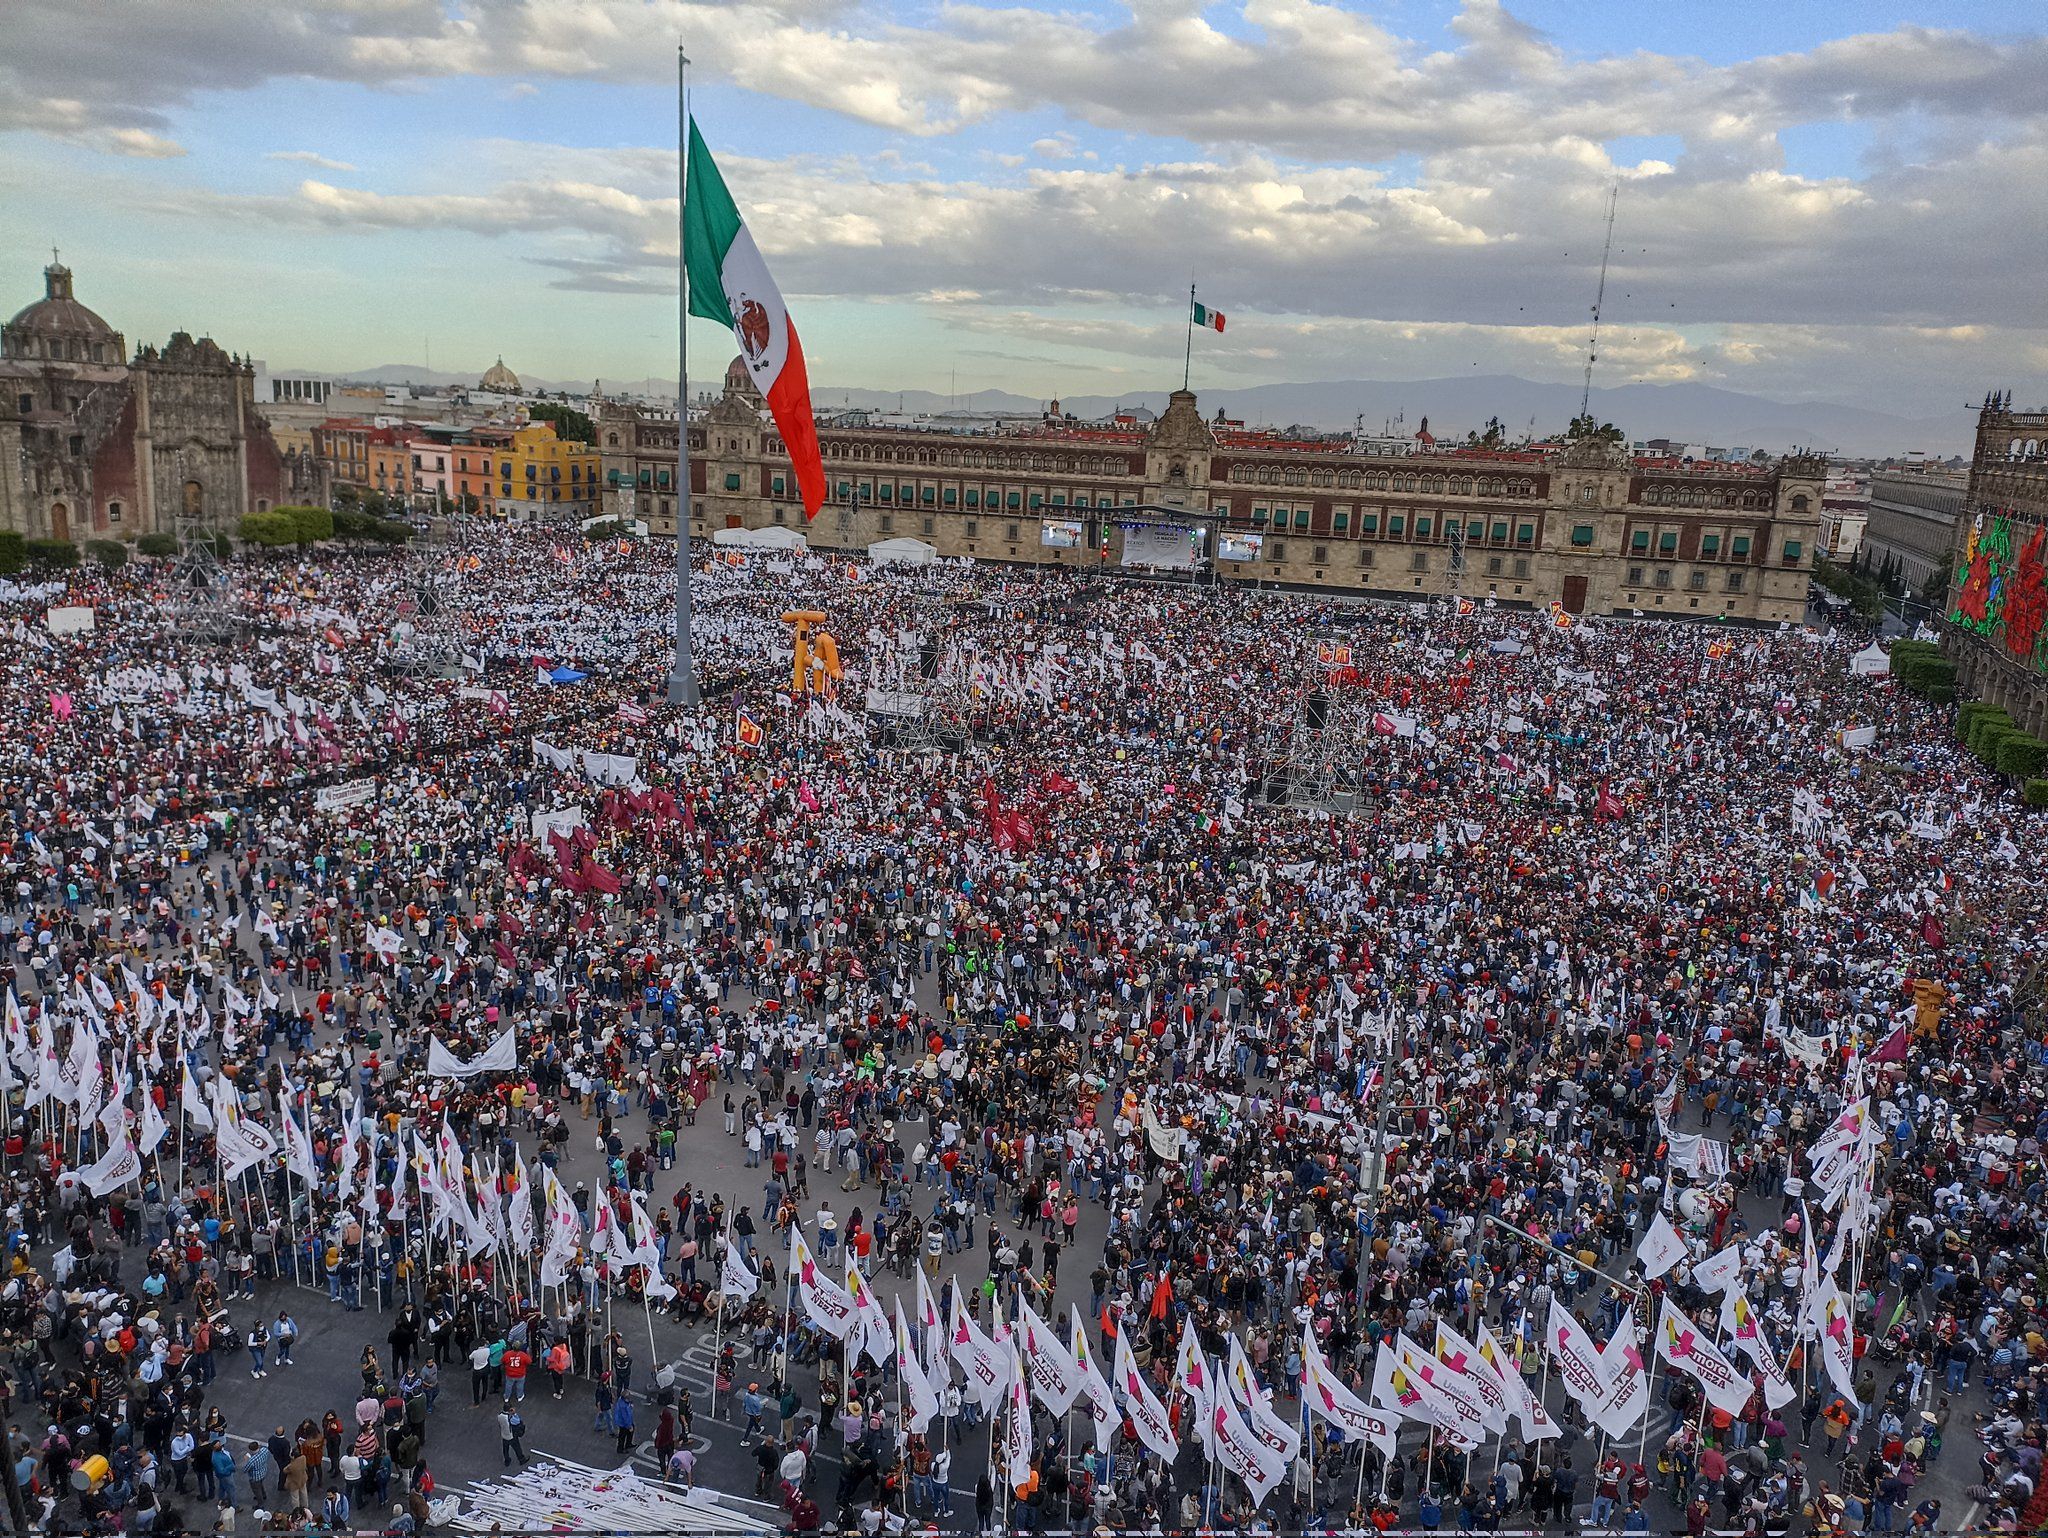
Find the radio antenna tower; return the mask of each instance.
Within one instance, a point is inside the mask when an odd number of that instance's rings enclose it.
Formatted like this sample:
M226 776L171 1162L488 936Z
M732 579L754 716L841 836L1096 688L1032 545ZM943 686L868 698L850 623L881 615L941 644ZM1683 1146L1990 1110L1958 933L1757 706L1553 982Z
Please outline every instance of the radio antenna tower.
M1611 189L1606 221L1606 231L1595 301L1592 311L1592 322L1579 417L1584 419L1589 413L1591 379L1596 361L1604 294L1612 246L1612 239L1619 188L1618 180Z

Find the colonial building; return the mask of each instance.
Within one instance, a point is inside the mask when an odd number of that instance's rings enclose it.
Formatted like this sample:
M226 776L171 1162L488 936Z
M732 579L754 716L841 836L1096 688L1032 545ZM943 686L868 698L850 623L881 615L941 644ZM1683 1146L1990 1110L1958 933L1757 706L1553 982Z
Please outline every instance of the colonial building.
M1957 698L1987 700L2004 706L2014 720L2037 736L2048 735L2048 411L2014 411L2007 397L1988 397L1979 418L1964 515L1957 521L1953 573L1949 587L1945 647L1957 663Z
M1936 466L1879 469L1872 474L1868 517L1862 548L1869 563L1880 566L1895 560L1902 578L1917 591L1933 576L1950 569L1957 527L1968 498L1968 474Z
M1636 458L1603 440L1515 452L1418 444L1412 453L1363 453L1350 441L1294 441L1203 420L1194 393L1177 390L1159 419L1145 426L1090 428L1060 423L976 436L895 427L819 428L830 501L807 531L814 547L852 549L893 535L923 538L945 555L1091 569L1155 547L1160 528L1180 525L1222 580L1261 580L1409 598L1457 592L1539 607L1556 600L1572 611L1777 621L1802 617L1819 528L1825 461L1800 456L1768 466ZM781 442L737 359L718 402L689 419L692 531L804 523L794 478ZM594 412L609 512L645 519L654 533L675 533L676 417L625 403L598 401Z
M0 328L0 528L56 539L116 538L194 526L230 526L244 513L319 494L317 470L310 457L280 451L254 407L254 367L208 340L177 332L163 348L142 347L129 359L123 336L75 298L71 270L53 262L45 271L46 295Z

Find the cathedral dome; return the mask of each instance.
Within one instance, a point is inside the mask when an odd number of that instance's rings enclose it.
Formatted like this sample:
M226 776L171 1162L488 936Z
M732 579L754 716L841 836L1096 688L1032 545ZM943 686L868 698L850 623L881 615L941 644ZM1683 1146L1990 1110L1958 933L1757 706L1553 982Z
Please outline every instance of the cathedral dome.
M24 308L0 330L0 353L11 360L56 362L120 367L126 360L122 336L92 310L75 300L71 270L55 262L45 268L46 297Z
M479 382L479 388L485 391L504 394L521 394L522 387L518 376L505 366L501 355L494 365L485 371Z

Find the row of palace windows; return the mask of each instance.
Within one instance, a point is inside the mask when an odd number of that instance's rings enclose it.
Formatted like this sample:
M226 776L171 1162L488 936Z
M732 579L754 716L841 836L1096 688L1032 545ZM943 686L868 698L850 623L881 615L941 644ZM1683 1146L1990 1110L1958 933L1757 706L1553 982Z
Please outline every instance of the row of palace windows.
M1627 585L1632 588L1650 587L1663 590L1672 590L1676 581L1673 568L1661 566L1649 569L1641 565L1632 565L1627 568ZM1746 590L1746 573L1740 570L1724 572L1722 589L1725 593L1738 594ZM1687 574L1686 591L1703 592L1709 589L1710 576L1708 572L1696 570ZM1632 592L1629 597L1632 603L1635 596Z
M1441 495L1526 498L1537 496L1537 482L1532 478L1508 478L1352 469L1232 465L1227 480L1239 484L1276 484L1322 486Z
M1089 455L1022 448L1008 451L976 449L884 448L874 445L827 440L820 445L824 459L954 466L971 469L998 469L1086 475L1125 476L1133 473L1129 457L1095 454ZM766 444L763 450L771 456L780 452L779 445Z
M1384 528L1389 537L1423 539L1452 537L1456 522L1429 514L1359 512L1341 508L1332 511L1330 529L1338 534L1378 535ZM1530 544L1535 540L1536 526L1528 522L1470 520L1465 527L1467 540L1507 542L1511 537L1517 544ZM1312 512L1304 508L1285 509L1254 506L1248 520L1253 529L1270 527L1276 533L1291 528L1302 532L1312 527ZM1592 544L1593 529L1589 524L1575 530L1574 543ZM1230 508L1219 506L1213 512L1220 518L1233 518Z
M1770 501L1767 493L1760 491L1729 492L1725 488L1713 487L1653 485L1643 489L1639 505L1654 506L1703 507L1762 511L1769 509ZM1794 511L1805 511L1806 499L1802 496L1794 499Z

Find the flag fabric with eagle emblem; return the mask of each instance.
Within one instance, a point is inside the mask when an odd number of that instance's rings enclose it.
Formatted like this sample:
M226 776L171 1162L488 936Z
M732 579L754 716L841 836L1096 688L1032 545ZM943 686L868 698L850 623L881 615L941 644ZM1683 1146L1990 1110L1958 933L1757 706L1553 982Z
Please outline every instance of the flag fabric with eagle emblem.
M689 285L689 313L732 327L750 378L763 395L788 451L807 520L816 516L826 497L826 486L802 348L784 302L693 120L689 132L684 249Z
M1225 330L1226 318L1223 313L1206 307L1200 303L1191 301L1193 305L1192 315L1193 321L1196 326L1212 330L1220 334Z

